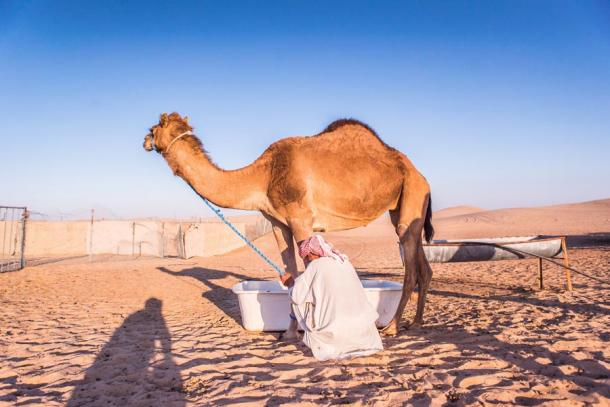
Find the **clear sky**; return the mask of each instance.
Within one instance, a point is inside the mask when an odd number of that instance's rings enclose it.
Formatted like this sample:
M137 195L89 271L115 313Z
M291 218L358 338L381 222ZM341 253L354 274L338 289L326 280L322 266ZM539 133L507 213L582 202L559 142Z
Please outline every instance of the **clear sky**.
M211 216L183 180L174 177L161 156L142 150L143 137L161 112L177 111L189 116L206 148L221 167L236 168L250 163L270 144L283 136L315 134L336 118L353 117L369 123L387 143L406 153L430 182L435 209L464 204L493 208L576 202L610 197L610 4L602 1L472 1L362 2L270 1L230 2L42 1L0 0L0 204L26 205L44 214L80 214L93 206L107 216Z

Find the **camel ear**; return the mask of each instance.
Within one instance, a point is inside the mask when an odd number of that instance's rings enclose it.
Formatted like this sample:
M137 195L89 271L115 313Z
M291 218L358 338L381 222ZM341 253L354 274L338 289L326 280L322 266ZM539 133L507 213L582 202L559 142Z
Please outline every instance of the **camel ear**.
M188 116L184 116L183 120L186 124L190 124L188 123L189 119Z
M160 116L160 122L161 126L165 126L168 122L168 117L167 113L162 113Z

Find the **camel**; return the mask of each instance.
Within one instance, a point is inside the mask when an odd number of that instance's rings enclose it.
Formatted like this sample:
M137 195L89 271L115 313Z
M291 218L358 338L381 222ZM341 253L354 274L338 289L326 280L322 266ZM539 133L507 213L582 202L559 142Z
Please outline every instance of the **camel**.
M148 151L155 150L162 155L175 175L182 178L200 196L221 207L258 211L271 222L272 228L286 273L283 283L298 276L295 245L317 232L339 231L364 226L388 211L397 234L405 271L402 295L394 317L383 331L390 335L397 335L402 315L417 281L419 293L415 318L410 326L422 325L426 295L433 274L422 247L422 231L429 242L434 232L431 222L431 200L429 184L404 154L384 143L374 130L365 124L353 119L344 119L333 122L320 133L313 136L284 138L272 144L251 165L235 170L223 170L213 163L200 141L193 133L187 117L182 118L178 113L162 113L158 124L154 125L144 139L144 148ZM296 325L290 327L296 334Z

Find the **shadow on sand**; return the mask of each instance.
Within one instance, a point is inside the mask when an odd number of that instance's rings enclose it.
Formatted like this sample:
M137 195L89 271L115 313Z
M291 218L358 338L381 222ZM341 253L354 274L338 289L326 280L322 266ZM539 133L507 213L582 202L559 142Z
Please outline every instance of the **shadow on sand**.
M303 349L288 348L280 342L272 342L265 338L255 339L224 333L219 335L242 344L231 348L230 356L200 361L194 360L184 365L189 368L202 364L207 368L198 374L216 375L219 380L232 380L214 402L218 405L246 402L269 405L303 401L312 395L327 403L353 403L370 398L375 400L382 388L384 392L401 392L407 389L412 393L414 404L429 405L433 401L426 390L419 390L422 374L453 377L450 381L434 387L448 394L458 388L462 402L474 402L491 388L482 378L479 384L474 378L498 377L492 388L510 387L517 383L533 386L537 380L565 380L573 383L572 393L582 396L595 394L609 396L601 384L610 374L601 360L603 356L602 351L591 352L591 359L579 360L568 350L553 349L535 338L546 338L555 326L567 326L574 314L589 316L607 315L608 311L599 304L572 304L529 296L522 290L507 289L508 293L486 296L463 292L463 288L472 282L462 280L455 290L434 288L430 291L431 295L463 301L492 301L498 304L509 302L535 306L552 311L538 326L531 328L531 337L516 343L497 338L505 329L515 323L503 313L473 329L464 328L462 319L468 320L472 311L466 306L440 325L411 330L402 330L398 337L383 338L390 362L384 367L369 366L368 361L318 362L311 358L303 368L307 373L294 375L289 373L296 369L295 365L278 356L281 352L296 355ZM210 289L203 295L236 322L240 323L238 304L234 294L216 281L231 277L244 281L251 277L232 272L197 267L187 268L176 272L160 267L160 271L173 275L195 278ZM244 395L232 393L233 388L249 386L253 381L263 388L269 389L269 394ZM550 397L530 397L524 394L515 398L516 403L526 405L558 401ZM218 373L214 365L227 361L244 360L226 367ZM295 396L287 397L275 392L297 388ZM445 356L438 356L438 347L454 349ZM362 272L362 278L378 277L384 274ZM439 364L429 365L427 359L440 357ZM410 378L397 388L395 381ZM260 358L260 352L271 355L267 358ZM354 387L354 380L362 382ZM332 392L328 387L332 379Z
M153 405L164 399L164 405L181 406L185 403L179 368L172 359L170 335L161 312L162 302L155 298L149 298L146 302L144 308L128 316L97 355L96 360L86 371L84 380L77 382L67 406L103 405L121 405L148 404Z
M233 277L239 280L251 280L252 278L248 276L233 272L222 270L198 267L186 268L180 271L173 272L165 267L157 267L159 271L178 277L191 277L203 283L209 290L203 293L202 296L212 302L216 307L222 311L237 324L242 325L241 317L237 298L230 288L227 288L214 282L214 280L221 280L227 277Z

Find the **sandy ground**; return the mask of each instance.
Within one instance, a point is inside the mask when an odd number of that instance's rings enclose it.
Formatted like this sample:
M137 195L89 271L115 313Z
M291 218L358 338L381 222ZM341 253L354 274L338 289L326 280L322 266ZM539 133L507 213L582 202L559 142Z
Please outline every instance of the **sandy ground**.
M435 264L424 328L401 331L398 337L384 337L385 350L377 356L340 362L317 362L301 344L279 342L275 333L247 333L241 328L238 304L229 287L243 279L273 279L274 273L249 251L244 249L226 255L198 260L101 258L90 264L83 259L66 260L0 275L0 405L98 405L163 406L243 404L265 405L298 404L452 405L475 404L562 405L610 404L610 288L574 275L575 291L567 294L563 289L563 271L548 265L545 291L537 291L537 262L529 260L477 263ZM594 203L538 209L459 213L439 218L436 226L441 238L564 233L570 235L570 255L573 266L606 280L610 279L610 200ZM329 239L349 255L363 277L401 281L402 273L393 230L384 219L366 228L329 235ZM264 251L277 258L272 236L265 236L257 242ZM413 300L404 315L413 317Z

